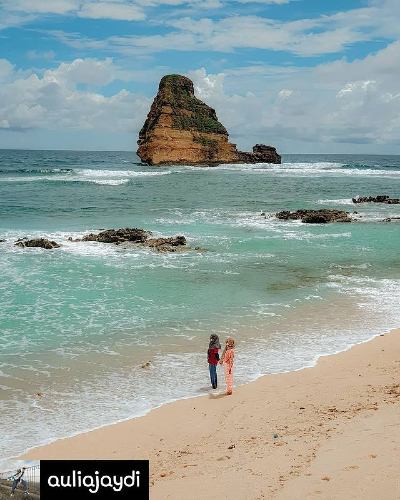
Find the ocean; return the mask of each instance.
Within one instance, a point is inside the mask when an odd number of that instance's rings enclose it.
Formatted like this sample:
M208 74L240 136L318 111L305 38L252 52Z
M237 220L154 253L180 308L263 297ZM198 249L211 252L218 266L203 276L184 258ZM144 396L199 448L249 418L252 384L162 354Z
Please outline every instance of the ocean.
M400 325L400 221L382 222L384 218L400 216L400 205L352 204L353 195L400 195L400 156L284 155L282 165L225 165L217 167L170 166L152 168L141 164L133 152L16 151L3 149L0 153L0 240L0 336L0 466L4 467L26 449L86 430L141 415L167 402L208 393L209 385L206 353L210 332L237 339L235 384L243 384L265 374L296 370L313 365L320 356L335 353ZM67 241L103 228L136 227L150 230L157 235L186 235L189 245L203 250L161 254L142 248L123 249L102 243ZM313 225L278 220L272 215L279 210L323 207L357 211L358 223ZM61 249L47 250L15 247L16 238L43 236L61 243Z

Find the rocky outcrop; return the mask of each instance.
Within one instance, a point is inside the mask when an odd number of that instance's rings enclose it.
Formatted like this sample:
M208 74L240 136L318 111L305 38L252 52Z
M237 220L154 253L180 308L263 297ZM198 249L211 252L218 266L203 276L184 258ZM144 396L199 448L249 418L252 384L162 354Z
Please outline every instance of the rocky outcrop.
M48 249L60 248L61 245L54 241L50 241L50 240L44 238L32 239L30 240L26 238L22 238L18 240L17 240L15 244L17 246L24 247L22 248L29 247L37 247L41 248Z
M145 245L158 251L174 251L173 249L178 247L182 247L186 245L186 238L183 236L178 236L174 237L149 239L145 242Z
M400 222L400 217L389 217L391 218L387 218L382 221L385 222L391 222L395 221L396 222Z
M109 243L117 245L123 245L127 246L133 244L139 246L151 248L159 252L175 252L187 249L185 237L180 235L178 236L170 237L150 238L152 232L136 228L121 228L119 229L108 229L96 234L95 233L91 233L83 237L82 240L70 240L73 241L92 241L104 243Z
M353 203L357 204L358 203L364 203L371 202L375 203L394 204L400 204L400 199L398 198L391 198L387 195L379 195L375 197L371 196L362 196L364 197L358 196L352 199Z
M300 220L304 223L316 223L321 224L333 222L352 222L352 219L347 212L340 210L332 209L310 210L305 209L301 209L293 212L289 211L282 211L276 214L276 218L283 220Z
M141 243L145 242L152 233L142 229L134 228L123 228L119 229L110 229L99 232L101 233L95 234L91 233L83 237L81 241L95 241L105 243L112 243L119 244L125 242Z
M256 144L253 148L253 153L243 152L238 152L240 159L242 163L281 163L281 158L274 147L261 144Z
M158 92L153 102L146 120L139 134L138 147L137 153L143 162L152 165L175 164L209 164L232 163L254 163L258 162L281 163L281 158L274 147L257 144L251 153L237 151L236 145L229 142L227 130L218 120L215 110L200 100L195 96L193 83L189 78L179 75L167 75L161 79Z

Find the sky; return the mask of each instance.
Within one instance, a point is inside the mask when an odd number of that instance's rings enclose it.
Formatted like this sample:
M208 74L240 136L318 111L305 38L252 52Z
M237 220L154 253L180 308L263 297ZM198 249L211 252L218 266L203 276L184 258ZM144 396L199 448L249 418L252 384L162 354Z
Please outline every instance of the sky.
M331 153L400 154L400 0L0 0L0 148L100 150L136 150L136 140L162 76L171 73L185 74L194 81L197 96L216 109L219 118L229 131L231 140L242 149L249 149L255 143L272 144L282 153Z

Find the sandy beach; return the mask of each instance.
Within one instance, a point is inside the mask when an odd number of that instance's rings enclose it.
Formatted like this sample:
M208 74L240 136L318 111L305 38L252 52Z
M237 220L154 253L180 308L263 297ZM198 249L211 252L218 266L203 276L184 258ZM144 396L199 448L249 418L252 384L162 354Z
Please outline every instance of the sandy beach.
M146 416L106 427L31 450L23 459L105 459L149 459L151 470L151 496L152 500L179 499L251 500L260 499L337 499L392 500L400 498L400 435L398 431L400 420L400 329L335 355L321 358L315 367L289 373L265 376L252 383L237 388L232 396L220 394L179 401L154 410Z

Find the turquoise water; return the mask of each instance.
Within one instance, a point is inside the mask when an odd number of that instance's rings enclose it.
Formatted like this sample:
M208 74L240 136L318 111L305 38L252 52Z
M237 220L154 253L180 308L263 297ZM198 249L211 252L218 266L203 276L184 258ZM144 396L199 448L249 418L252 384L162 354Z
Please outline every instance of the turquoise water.
M377 194L400 195L400 157L287 155L282 165L228 165L210 168L173 166L158 168L141 165L130 152L0 151L0 239L6 239L0 245L0 392L0 457L10 458L30 447L63 436L141 414L167 401L202 394L209 388L205 353L209 333L232 334L238 339L236 383L243 383L266 373L292 370L312 365L319 356L341 350L400 324L400 222L382 223L383 218L400 215L400 205L352 205L351 196ZM147 249L124 249L92 242L76 243L67 240L101 228L124 227L142 227L161 235L185 234L191 246L205 249L176 254L157 254ZM279 221L270 216L280 209L335 207L358 212L356 224L306 225L302 223ZM13 246L20 236L46 236L63 244L59 250L23 249ZM141 364L150 359L152 367L143 370Z

